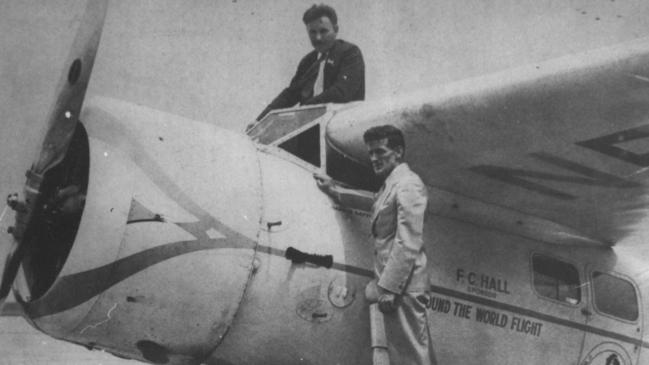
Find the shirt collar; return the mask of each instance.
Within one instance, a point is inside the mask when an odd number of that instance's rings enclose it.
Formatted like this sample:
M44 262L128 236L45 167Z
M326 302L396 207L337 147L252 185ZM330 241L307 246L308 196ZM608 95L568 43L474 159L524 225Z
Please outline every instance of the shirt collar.
M392 184L401 177L404 173L408 171L408 167L407 163L403 162L402 162L395 167L388 176L384 182L385 186Z
M332 46L325 52L324 53L324 59L328 58L329 55L332 54L333 51L337 46L339 42L339 40L336 40ZM320 60L320 58L322 55L322 53L315 50L314 50L316 53L316 60Z

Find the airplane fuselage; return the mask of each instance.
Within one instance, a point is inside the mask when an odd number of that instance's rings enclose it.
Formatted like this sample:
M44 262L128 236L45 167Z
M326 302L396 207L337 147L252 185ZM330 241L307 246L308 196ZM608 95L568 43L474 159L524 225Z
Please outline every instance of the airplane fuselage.
M154 363L189 364L201 362L215 364L371 364L367 300L363 288L372 277L373 243L369 233L369 212L335 203L317 189L310 169L279 149L255 146L246 137L113 100L100 99L83 114L90 141L90 182L80 230L64 267L50 289L38 298L30 298L26 283L17 288L27 315L36 327L52 336L126 357ZM437 363L488 364L558 364L641 364L649 360L649 342L644 339L643 294L634 258L609 248L560 245L528 237L525 230L502 230L464 219L453 211L516 218L497 207L429 187L431 199L424 232L430 272L429 322ZM289 248L315 259L305 263L286 258ZM521 214L521 224L535 219ZM329 264L317 260L330 255Z

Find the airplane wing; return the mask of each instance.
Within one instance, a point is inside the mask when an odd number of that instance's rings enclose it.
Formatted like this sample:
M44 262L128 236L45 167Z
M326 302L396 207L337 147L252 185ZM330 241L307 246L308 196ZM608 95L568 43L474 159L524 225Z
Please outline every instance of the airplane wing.
M649 157L649 38L612 47L448 85L398 99L366 104L335 116L326 127L327 144L359 162L368 163L362 137L363 132L372 125L393 124L404 130L407 143L406 160L430 187L484 204L484 215L497 214L493 209L507 211L512 221L501 224L514 226L526 224L522 217L531 217L550 229L571 232L563 236L578 237L606 246L615 244L631 232L645 213L648 201L646 195ZM431 194L431 204L435 204L435 194Z

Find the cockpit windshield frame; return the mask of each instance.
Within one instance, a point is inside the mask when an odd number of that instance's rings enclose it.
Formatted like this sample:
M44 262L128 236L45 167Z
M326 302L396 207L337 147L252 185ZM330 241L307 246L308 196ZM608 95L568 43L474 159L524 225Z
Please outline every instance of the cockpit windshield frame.
M269 113L258 123L247 132L248 136L256 143L261 150L271 152L312 172L322 172L328 174L333 178L346 185L372 191L376 191L380 187L370 167L352 159L329 143L326 137L326 127L329 121L342 110L353 107L356 103L345 104L322 104L275 110Z
M278 145L308 129L328 118L321 118L329 111L328 104L319 104L317 105L310 105L293 108L281 109L274 110L269 113L258 123L251 129L247 133L254 142L264 145Z
M324 127L334 114L332 104L317 104L285 109L274 110L268 114L247 133L254 142L263 147L276 147L277 153L305 168L314 171L323 169L326 164L326 157L324 145ZM318 155L307 158L300 153L300 148L311 146L315 148L317 143L317 152L310 148L311 152ZM309 136L307 141L303 141L305 134Z

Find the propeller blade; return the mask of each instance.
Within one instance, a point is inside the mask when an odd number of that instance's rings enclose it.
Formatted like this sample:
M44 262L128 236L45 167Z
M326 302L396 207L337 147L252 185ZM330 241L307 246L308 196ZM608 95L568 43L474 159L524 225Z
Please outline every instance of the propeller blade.
M10 292L14 281L17 275L22 259L24 256L25 245L21 245L18 240L14 240L8 253L5 259L3 272L2 275L2 281L0 284L0 310L4 306L6 299Z
M19 201L16 196L10 196L7 202L16 212L16 222L11 231L14 238L11 248L5 259L5 263L0 284L0 308L2 308L17 275L21 263L31 248L32 241L29 236L36 217L39 213L41 203L40 189L45 173L62 161L66 154L75 130L87 88L99 44L107 7L107 0L90 0L87 5L67 59L65 69L60 77L56 91L56 98L48 114L40 148L37 152L35 160L27 174L23 201Z
M48 114L46 133L42 139L42 145L31 171L42 176L49 169L61 161L65 155L68 146L75 129L87 88L94 62L103 26L108 1L90 1L88 3L80 25L66 62L67 70L63 72L59 80L56 93L57 97Z

